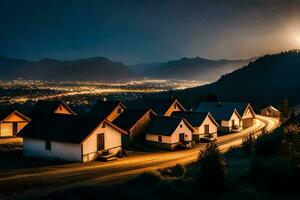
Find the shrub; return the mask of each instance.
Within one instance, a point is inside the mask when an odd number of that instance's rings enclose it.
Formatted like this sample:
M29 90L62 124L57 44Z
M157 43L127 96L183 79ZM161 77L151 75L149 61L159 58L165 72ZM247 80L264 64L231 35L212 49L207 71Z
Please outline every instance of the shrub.
M277 156L273 156L271 157L265 158L257 157L253 158L253 159L251 163L251 177L255 180L259 182L268 188L272 190L281 191L290 191L295 189L297 185L296 183L295 185L295 168L294 168L292 163L287 160L281 158Z
M254 151L256 156L266 157L275 155L277 154L281 144L282 140L281 128L278 128L275 130L270 134L264 133L258 137L256 141L255 140Z
M228 170L225 162L215 143L212 143L208 144L205 150L200 150L200 151L197 163L198 168L196 174L196 178L200 183L201 187L206 190L221 190L225 189L226 185L226 178L228 174Z
M250 155L252 153L255 142L255 140L252 134L249 135L249 136L243 139L242 148L245 154L246 153L248 155Z

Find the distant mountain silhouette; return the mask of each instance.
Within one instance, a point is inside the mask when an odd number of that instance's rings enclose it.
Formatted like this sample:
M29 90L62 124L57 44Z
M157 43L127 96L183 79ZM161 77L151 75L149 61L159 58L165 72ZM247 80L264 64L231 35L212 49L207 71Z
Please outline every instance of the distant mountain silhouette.
M29 64L31 62L26 60L10 58L6 57L0 56L0 80L3 77L8 76L6 75L12 71L18 70L17 69L17 68L23 65Z
M195 107L200 101L204 100L208 95L215 94L223 101L233 101L252 102L257 109L269 104L278 105L283 99L288 98L291 105L295 105L300 103L300 51L295 50L272 55L266 55L250 63L246 66L231 73L224 75L216 82L202 86L179 91L171 91L163 93L153 94L157 96L175 96L179 98L191 108Z
M217 80L221 76L226 73L228 73L240 68L245 65L251 61L255 58L244 60L224 60L226 59L218 60L213 60L196 57L194 58L184 58L177 60L169 61L165 63L150 63L134 65L130 66L130 68L141 75L150 77L154 78L173 79L192 80L213 81Z
M94 58L82 59L70 61L63 61L51 59L44 59L36 62L32 62L24 61L16 59L10 59L9 62L4 59L0 59L0 68L4 73L0 75L0 79L4 79L8 80L20 78L26 79L37 80L66 80L70 81L74 80L81 81L87 80L86 81L96 80L101 81L115 81L132 79L137 78L137 75L125 65L121 63L111 61L106 58L102 57L96 57Z

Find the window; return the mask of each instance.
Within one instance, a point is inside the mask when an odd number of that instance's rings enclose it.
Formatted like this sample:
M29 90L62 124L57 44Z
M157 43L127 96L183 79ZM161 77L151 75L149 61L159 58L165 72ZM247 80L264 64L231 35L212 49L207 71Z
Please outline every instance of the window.
M122 109L120 108L119 107L117 112L120 114L122 113Z
M162 136L158 136L158 141L161 142L162 142Z
M174 109L177 109L177 104L174 104Z
M50 151L51 149L51 141L45 141L45 149Z
M182 124L180 124L180 128L182 128Z

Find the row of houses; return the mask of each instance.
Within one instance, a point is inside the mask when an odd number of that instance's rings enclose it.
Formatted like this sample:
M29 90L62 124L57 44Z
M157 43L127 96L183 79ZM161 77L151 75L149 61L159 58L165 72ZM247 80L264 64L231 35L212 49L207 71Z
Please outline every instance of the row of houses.
M166 149L173 149L179 146L191 147L193 143L199 142L203 139L211 140L217 138L218 131L225 133L239 131L252 125L255 114L253 109L249 103L234 103L202 102L194 112L186 110L182 103L173 97L168 99L150 99L131 102L111 101L99 101L89 110L84 114L79 115L63 102L51 101L41 101L36 104L28 117L16 111L11 115L14 117L19 117L17 124L14 133L23 138L23 154L26 156L32 156L70 161L85 162L92 161L103 155L115 155L127 146L137 142L146 142L153 146ZM9 122L9 118L4 119Z

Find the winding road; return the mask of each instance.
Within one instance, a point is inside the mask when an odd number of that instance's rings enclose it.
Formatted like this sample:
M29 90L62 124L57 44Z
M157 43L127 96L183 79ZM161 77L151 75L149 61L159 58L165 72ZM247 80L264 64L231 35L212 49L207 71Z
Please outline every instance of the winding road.
M147 153L133 156L106 163L101 162L83 163L61 165L24 169L19 169L0 172L0 199L22 199L28 197L46 195L55 192L83 185L105 185L125 181L137 175L149 170L174 166L179 163L184 164L192 162L196 160L200 149L204 148L206 144L201 144L192 149L170 152ZM252 126L238 133L218 137L217 142L220 150L224 152L231 147L240 145L245 137L247 137L250 133L258 135L264 129L270 132L279 125L278 119L257 115Z

